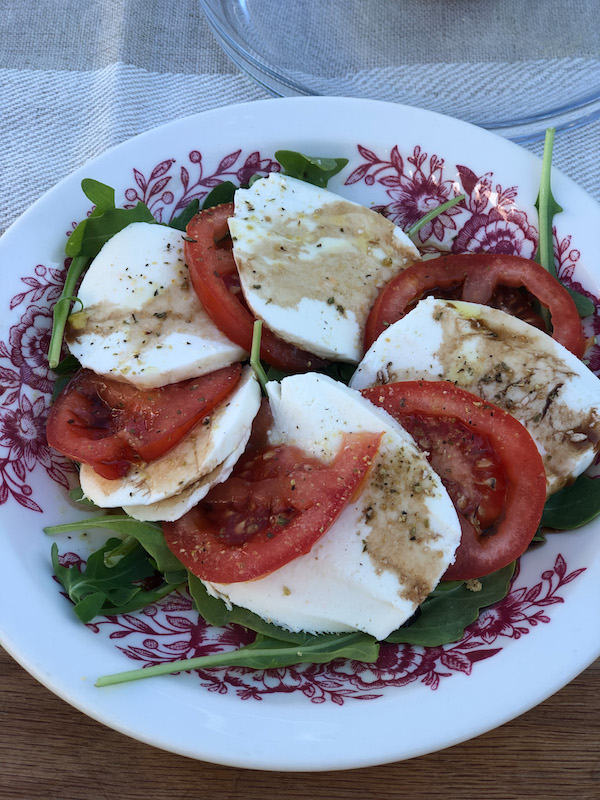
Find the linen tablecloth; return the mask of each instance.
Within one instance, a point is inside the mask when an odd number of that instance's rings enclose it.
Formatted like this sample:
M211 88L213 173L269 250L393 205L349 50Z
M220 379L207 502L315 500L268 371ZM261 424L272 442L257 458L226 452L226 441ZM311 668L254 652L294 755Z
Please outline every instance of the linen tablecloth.
M179 117L229 104L269 97L268 93L239 71L220 50L195 0L38 0L34 5L20 0L3 0L0 21L0 233L51 186L96 155L134 135ZM600 192L595 166L600 155L600 121L557 134L553 163L598 199ZM511 41L497 41L493 43L493 61L505 65L511 57ZM426 39L433 54L436 44L436 15L432 15ZM589 0L590 25L598 14L596 0ZM543 144L539 141L524 146L540 156ZM557 0L547 0L549 14ZM511 5L521 0L506 0ZM558 55L552 51L550 61Z

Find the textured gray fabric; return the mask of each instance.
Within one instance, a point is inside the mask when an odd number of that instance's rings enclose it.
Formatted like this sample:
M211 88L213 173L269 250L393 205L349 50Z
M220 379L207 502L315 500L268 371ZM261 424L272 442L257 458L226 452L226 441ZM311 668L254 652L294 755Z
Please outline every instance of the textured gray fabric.
M236 68L219 48L195 0L85 0L38 0L34 5L20 0L3 0L0 23L0 231L4 230L26 207L61 178L110 147L138 133L175 118L211 108L270 96ZM409 0L408 5L418 16L427 4L429 33L419 54L439 59L440 43L449 36L448 19L452 19L474 39L489 14L512 15L521 0L507 0L501 7L489 0ZM600 121L577 129L557 133L554 163L598 199L600 194L595 165L600 154ZM581 36L580 49L557 51L556 41L541 26L530 57L540 59L537 93L552 91L552 74L570 74L575 82L585 82L587 71L597 63ZM571 3L579 31L598 8L598 0L577 0ZM514 41L495 42L494 61L507 64L506 70L518 68L511 60L520 33ZM434 61L421 70L432 84L436 75L439 82L437 110L443 110L443 72ZM462 65L465 74L476 70L481 77L490 66L480 41L472 53L481 61ZM528 0L550 11L558 6L558 0ZM525 146L539 156L543 150L541 141ZM545 37L547 52L541 52L538 39ZM274 1L271 8L291 7ZM419 104L417 89L410 101ZM361 81L361 75L354 74L348 80ZM539 18L548 26L546 13Z
M36 199L59 180L107 149L137 134L171 120L216 107L270 96L242 74L190 75L149 72L137 67L116 63L95 71L0 70L0 126L2 146L0 166L0 232Z
M22 0L3 0L0 18L0 67L21 69L82 71L99 69L120 62L154 72L205 74L236 72L214 39L196 0L59 0L36 0L35 4Z

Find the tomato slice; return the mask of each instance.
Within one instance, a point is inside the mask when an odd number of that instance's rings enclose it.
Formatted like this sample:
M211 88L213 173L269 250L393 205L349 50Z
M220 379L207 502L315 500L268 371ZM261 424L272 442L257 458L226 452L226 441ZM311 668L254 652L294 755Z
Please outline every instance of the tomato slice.
M553 327L552 337L581 359L585 351L585 339L581 322L575 303L565 288L538 263L517 256L497 254L462 254L444 256L412 265L389 282L379 294L367 320L365 332L365 349L369 348L378 336L391 324L404 316L419 300L428 295L462 300L489 305L514 314L539 327L543 327L541 320L522 296L516 294L522 287L549 310Z
M462 536L454 564L444 574L444 580L464 580L481 577L510 564L527 549L539 525L546 498L546 477L541 456L528 431L510 414L449 382L428 382L419 381L388 384L363 390L362 394L375 404L384 408L409 431L440 477L454 503L461 524Z
M239 382L242 364L235 364L207 375L162 387L142 391L131 385L98 376L89 370L81 369L60 394L49 413L46 430L48 443L55 449L76 461L88 464L102 477L112 479L123 477L133 463L153 461L170 450L198 423L209 415L214 408L226 398Z
M251 347L255 317L250 311L244 300L234 259L227 221L233 212L233 204L229 203L205 210L193 217L187 227L187 238L185 244L185 255L193 285L197 295L212 321L231 341L249 352ZM310 353L301 350L277 337L270 329L263 325L260 358L278 369L288 372L302 372L324 368L328 362Z
M348 502L356 495L367 475L383 434L356 433L346 435L333 463L326 464L289 445L264 446L264 437L253 437L246 452L227 481L213 488L202 502L178 521L162 523L167 545L192 573L201 579L221 583L231 583L261 578L309 551L331 526ZM259 415L258 428L263 430Z

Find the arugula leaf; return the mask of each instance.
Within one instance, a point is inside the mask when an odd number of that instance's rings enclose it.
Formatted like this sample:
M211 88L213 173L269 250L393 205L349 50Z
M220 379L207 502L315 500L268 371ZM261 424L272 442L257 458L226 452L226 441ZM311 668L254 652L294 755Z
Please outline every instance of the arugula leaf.
M224 181L216 186L209 192L204 201L202 206L203 210L214 207L219 205L228 203L233 201L235 193L238 187L230 181Z
M80 368L80 363L73 355L69 355L59 362L54 369L57 377L53 386L52 395L52 401L54 402L58 396L66 386L74 375L76 371Z
M333 363L324 368L321 372L337 381L348 385L357 368L356 365L344 362L333 362Z
M565 288L575 302L580 317L584 318L595 313L595 306L590 298L567 286Z
M84 495L83 491L80 486L76 486L69 491L69 496L71 500L79 505L84 508L90 510L102 510Z
M60 376L69 376L69 379L80 367L80 363L74 355L70 354L60 361L60 362L54 369L55 373Z
M344 362L334 362L319 370L320 373L327 375L337 381L348 385L356 369L356 365ZM265 373L267 381L280 381L285 377L294 373L285 372L269 365L266 365Z
M303 644L290 643L259 634L254 642L237 650L155 665L141 669L133 670L100 677L95 685L99 687L183 671L234 666L263 670L284 667L302 663L327 663L335 659L349 659L370 663L376 661L380 645L371 637L362 633L343 633L314 636L307 635Z
M552 194L551 185L552 158L555 132L555 128L550 128L546 130L539 192L535 204L538 213L539 223L539 245L534 259L552 275L560 281L556 270L552 226L554 216L564 210L558 203ZM580 317L587 317L595 312L595 306L591 300L575 290L565 286L575 303ZM540 312L547 326L550 320L547 309L541 307Z
M341 171L348 163L348 159L342 158L333 158L311 157L291 150L280 150L275 153L275 157L283 168L285 175L299 179L325 189L329 179Z
M51 369L56 369L60 361L64 331L77 283L89 265L91 259L97 255L103 245L115 234L132 222L142 221L157 223L150 211L142 202L131 209L114 208L114 189L93 179L84 179L81 185L85 194L96 206L89 216L79 223L68 239L65 249L66 254L72 258L61 295L54 306L52 334L48 352L48 362Z
M260 352L262 329L262 320L256 319L253 324L253 332L251 345L250 364L260 385L263 394L266 394L266 384L268 379L260 359Z
M102 213L107 210L115 207L115 191L112 187L90 178L84 178L81 183L81 187L84 193L88 198L96 207L93 213L98 214Z
M69 315L72 297L79 279L88 266L90 259L82 256L73 258L69 267L62 292L53 309L53 325L50 343L48 351L48 361L50 369L56 369L60 362L64 329Z
M198 612L208 624L217 627L222 627L228 624L237 624L264 635L283 641L299 644L306 642L307 633L293 633L265 620L252 612L234 605L229 610L224 601L209 594L201 580L188 572L189 590Z
M190 221L199 211L199 203L198 199L194 199L190 201L179 215L175 217L169 222L168 227L185 232L187 226Z
M552 227L553 217L564 210L556 201L551 190L551 176L553 148L555 132L555 128L546 129L539 193L535 205L538 212L539 224L539 244L535 259L552 275L557 279L557 273L555 264Z
M91 213L77 226L70 236L65 251L69 255L73 257L79 254L85 235L87 224L89 218L99 216L110 210L115 208L115 193L113 188L107 185L91 179L83 179L81 183L82 190L95 206Z
M136 206L130 209L118 208L110 208L97 215L93 213L90 217L80 223L68 239L65 250L68 255L74 257L83 257L92 258L96 256L107 241L130 224L136 222L145 222L158 224L145 204L139 202ZM75 238L74 237L82 228L82 233Z
M90 528L105 528L136 540L153 560L156 569L163 573L166 581L172 587L184 583L187 577L187 570L171 551L167 545L160 525L156 523L138 521L126 515L112 515L108 514L89 518L80 521L53 526L45 527L44 532L49 535L74 532Z
M79 254L85 235L87 224L89 218L99 216L110 210L115 208L115 193L113 188L92 179L83 179L81 183L82 190L95 206L91 213L81 222L77 226L70 236L65 251L67 255L74 257Z
M582 473L573 484L565 487L549 497L545 505L541 521L541 527L546 527L558 530L569 530L583 526L600 514L600 479L594 479Z
M286 372L270 365L264 364L265 372L267 382L272 381L281 381L285 377L294 373Z
M515 567L515 562L489 575L479 579L482 587L480 591L470 591L464 582L453 582L449 587L441 583L420 607L420 614L412 624L403 626L388 636L386 641L392 643L405 643L423 646L437 646L457 641L461 638L466 627L477 619L481 609L501 600L507 594Z
M54 573L75 605L74 610L79 619L85 624L99 614L116 615L139 610L160 599L173 590L172 585L163 583L155 589L147 590L135 582L154 576L155 570L143 548L139 545L125 553L114 566L107 566L105 559L118 548L122 548L123 542L119 539L111 538L100 548L89 556L85 569L81 572L75 564L65 568L59 563L58 546L54 542L51 552Z

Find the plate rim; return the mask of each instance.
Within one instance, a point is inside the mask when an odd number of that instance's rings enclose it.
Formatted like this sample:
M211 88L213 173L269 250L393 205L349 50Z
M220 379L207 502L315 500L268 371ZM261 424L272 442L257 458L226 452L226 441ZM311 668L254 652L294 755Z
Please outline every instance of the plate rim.
M157 132L161 132L180 125L186 126L200 120L204 121L212 115L220 116L226 113L230 113L232 109L241 110L251 107L254 111L258 105L258 113L264 104L285 104L290 107L315 105L315 107L331 103L332 98L305 98L269 99L240 104L191 115L171 121L157 128L144 132L109 149L61 180L37 200L7 229L0 243L0 249L5 249L5 237L10 233L8 240L11 246L15 227L17 231L23 224L27 223L31 215L35 215L40 205L47 201L47 197L55 192L56 188L67 186L96 164L108 157L131 142L139 142L143 139L156 136ZM243 763L238 759L216 760L213 755L210 760L218 763L247 768L271 770L279 770L284 769L292 771L307 770L313 771L346 769L385 763L402 758L411 758L432 750L425 751L407 756L402 756L391 759L386 755L383 760L374 760L368 757L364 762L351 765L341 762L337 765L331 763L320 765L307 765L293 766L292 761L283 766L281 763L270 765L264 763L257 766L250 763ZM0 630L0 639L11 656L41 683L67 702L102 723L129 736L133 735L130 731L121 728L90 712L89 708L84 708L70 697L62 694L44 673L37 674L33 671L20 659L18 654L7 639L3 638L4 634ZM534 699L530 705L509 715L501 722L495 722L489 727L484 726L479 732L465 736L436 749L444 749L495 727L525 712L555 692L559 687L553 687L540 699ZM333 98L344 103L349 103L354 106L358 104L371 104L388 108L391 104L381 101L373 101L350 98ZM566 683L590 665L600 654L600 644L597 655L592 655L587 663L580 667L576 667ZM453 120L459 126L467 126L476 131L478 136L482 134L500 139L490 132L479 129L469 123ZM504 145L517 148L532 164L540 161L535 156L522 150L512 143L502 139ZM429 117L441 118L445 121L451 119L440 114L422 109L417 109L418 114L422 114ZM133 737L149 744L170 750L171 748L165 747L148 738L144 739L137 734ZM563 176L578 192L583 192L578 186L567 177ZM197 758L204 758L200 755L183 752L181 754ZM407 106L401 106L400 110L405 109L412 114L415 110ZM600 208L596 202L584 193L587 203L590 199ZM394 105L394 109L398 112L398 106ZM182 752L177 749L172 752ZM561 687L566 684L562 681Z

